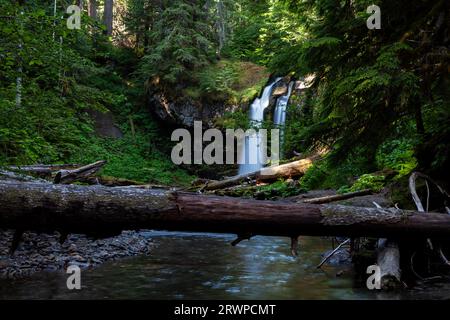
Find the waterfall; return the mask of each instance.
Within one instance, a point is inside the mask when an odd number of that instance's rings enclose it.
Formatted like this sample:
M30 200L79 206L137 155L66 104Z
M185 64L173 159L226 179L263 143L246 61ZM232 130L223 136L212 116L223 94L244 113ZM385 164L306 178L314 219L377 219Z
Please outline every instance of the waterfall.
M257 132L256 134L246 137L243 147L245 152L242 152L241 164L239 168L239 174L243 174L259 170L266 161L261 144L261 135ZM269 105L273 87L282 78L277 78L276 80L265 87L262 95L254 100L250 107L250 123L255 129L260 128L264 119L264 111Z
M275 127L278 127L280 130L280 155L282 154L284 138L284 129L286 118L286 111L287 107L292 91L294 84L293 80L289 84L288 91L286 95L279 97L277 101L273 119Z

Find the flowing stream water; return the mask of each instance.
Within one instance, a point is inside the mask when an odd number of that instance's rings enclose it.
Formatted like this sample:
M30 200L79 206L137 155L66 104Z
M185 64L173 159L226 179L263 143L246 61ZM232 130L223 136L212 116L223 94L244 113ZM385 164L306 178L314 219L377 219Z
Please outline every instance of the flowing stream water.
M290 242L288 238L266 237L256 237L240 243L236 248L229 244L235 237L231 235L158 232L147 232L147 236L153 238L154 246L150 255L131 258L105 264L97 268L82 271L81 278L82 290L69 291L66 286L67 275L63 271L37 274L27 279L0 281L0 299L393 299L450 298L450 286L430 286L409 291L383 293L370 291L354 280L351 265L337 266L326 265L321 269L315 268L322 258L320 254L330 249L330 241L322 238L305 237L301 239L299 258L293 258L290 254Z
M355 280L352 265L335 266L325 265L320 269L316 268L322 258L321 254L330 249L330 240L317 237L301 237L299 257L295 258L290 255L290 243L288 238L268 237L255 237L248 241L241 242L236 248L229 245L235 236L220 234L202 234L171 232L144 232L145 236L151 238L154 244L149 255L124 259L119 261L106 263L94 269L82 271L82 290L67 290L66 283L68 275L63 272L39 273L27 279L11 280L0 280L0 299L424 299L450 299L450 284L428 284L423 287L395 292L381 292L371 291L366 288L364 281ZM259 170L265 162L259 134L246 138L245 152L246 163L240 166L240 174ZM264 117L264 111L269 105L273 88L280 78L266 86L260 98L255 99L250 108L250 120L254 127L260 128ZM290 82L287 94L278 98L274 113L274 124L280 128L281 142L286 118L286 109L294 84Z

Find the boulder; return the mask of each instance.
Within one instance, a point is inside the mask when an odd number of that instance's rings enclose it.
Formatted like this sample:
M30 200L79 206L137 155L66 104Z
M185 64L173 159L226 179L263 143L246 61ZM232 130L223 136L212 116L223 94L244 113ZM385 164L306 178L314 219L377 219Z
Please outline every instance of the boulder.
M279 97L287 94L288 92L289 82L287 82L283 79L284 80L280 80L276 85L275 83L272 94L272 97Z

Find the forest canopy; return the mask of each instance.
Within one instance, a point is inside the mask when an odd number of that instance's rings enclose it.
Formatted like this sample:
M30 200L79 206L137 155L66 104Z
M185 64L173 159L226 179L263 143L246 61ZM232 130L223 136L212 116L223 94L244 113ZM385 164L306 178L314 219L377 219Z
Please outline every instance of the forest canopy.
M330 152L327 161L306 177L305 184L316 187L325 181L319 177L332 171L337 173L329 184L334 187L345 184L348 177L387 168L406 174L417 167L448 182L450 128L449 87L449 1L413 1L261 0L121 0L73 1L83 9L81 30L67 30L65 9L72 1L57 1L56 15L53 0L18 1L0 0L0 164L20 164L93 161L100 156L111 161L106 173L133 179L169 183L185 183L191 178L186 172L167 163L167 133L148 111L146 94L154 89L169 90L176 95L202 100L207 94L230 99L245 96L236 84L246 71L249 62L276 76L290 76L298 80L310 74L316 75L313 85L302 99L301 106L291 102L286 128L286 153L303 152L317 148L327 148ZM113 112L125 137L114 141L95 136L88 109ZM372 3L381 8L381 29L367 29L366 22L369 16L367 9ZM257 92L257 86L247 92Z

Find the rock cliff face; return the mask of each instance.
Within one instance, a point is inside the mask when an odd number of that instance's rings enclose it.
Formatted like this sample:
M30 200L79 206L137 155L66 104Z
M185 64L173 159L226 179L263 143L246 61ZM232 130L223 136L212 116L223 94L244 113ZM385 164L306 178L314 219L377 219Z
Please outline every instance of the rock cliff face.
M224 116L228 112L233 112L240 109L247 110L249 107L249 103L238 105L240 104L231 105L224 101L208 102L196 100L186 97L174 99L161 92L155 92L149 95L149 106L151 111L161 120L169 124L183 127L192 128L195 121L202 121L205 129L213 127L216 119ZM290 79L287 76L276 84L272 93L269 110L273 107L277 98L287 93Z
M211 103L196 101L190 98L185 98L173 101L168 98L162 93L157 93L150 96L149 101L151 111L160 119L173 125L177 125L190 128L194 126L194 121L203 121L205 127L212 127L215 119L222 116L227 112L232 112L237 110L241 107L238 105L229 105L219 102Z

